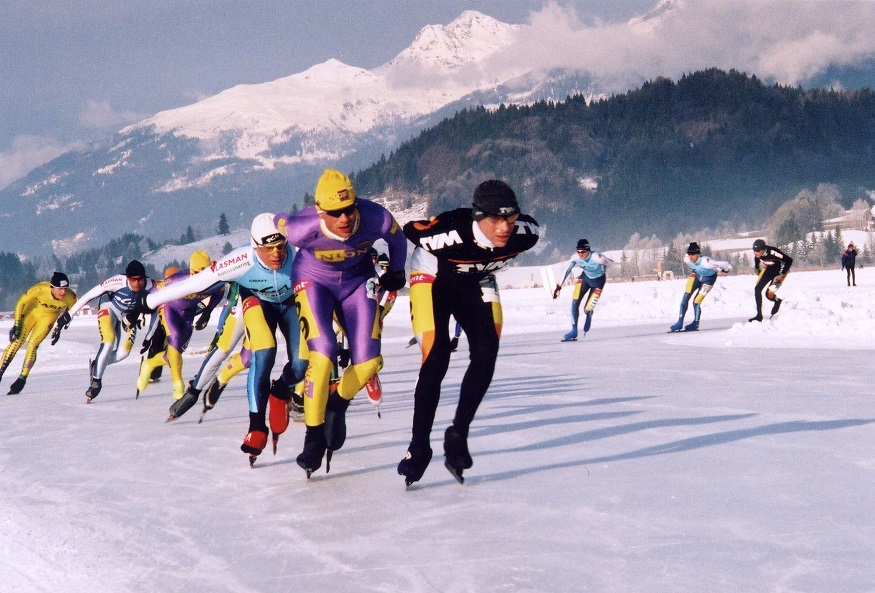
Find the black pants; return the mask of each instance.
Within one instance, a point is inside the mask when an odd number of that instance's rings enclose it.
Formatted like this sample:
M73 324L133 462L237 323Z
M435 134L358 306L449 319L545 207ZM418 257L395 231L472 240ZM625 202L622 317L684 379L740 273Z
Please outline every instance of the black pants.
M499 345L499 336L493 307L501 308L495 291L496 302L485 302L480 284L475 282L454 283L442 282L439 277L432 285L430 307L428 302L410 302L413 315L429 315L433 316L435 336L433 345L424 357L414 392L415 397L411 445L428 447L437 407L440 399L441 385L448 369L451 353L449 330L449 317L453 316L465 332L470 348L470 363L462 381L459 398L453 423L463 436L467 436L470 425L493 377Z
M767 288L780 273L780 269L779 266L771 266L764 269L754 289L757 314L762 315L762 291Z
M846 266L848 286L849 286L853 283L854 286L856 286L855 274L855 270L854 266Z

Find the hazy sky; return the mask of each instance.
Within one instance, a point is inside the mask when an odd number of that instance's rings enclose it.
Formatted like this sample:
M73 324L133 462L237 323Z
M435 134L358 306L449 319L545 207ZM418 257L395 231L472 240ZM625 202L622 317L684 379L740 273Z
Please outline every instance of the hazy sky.
M385 63L410 44L423 25L448 23L470 8L506 22L532 25L517 47L500 57L547 68L572 62L622 91L644 78L677 75L705 67L733 67L795 85L835 64L848 65L875 54L875 2L864 0L674 0L685 9L657 35L629 34L626 21L651 9L658 0L490 0L251 0L3 0L0 22L0 189L35 166L87 141L107 137L120 128L163 110L179 107L241 83L261 83L293 74L331 58L368 69Z

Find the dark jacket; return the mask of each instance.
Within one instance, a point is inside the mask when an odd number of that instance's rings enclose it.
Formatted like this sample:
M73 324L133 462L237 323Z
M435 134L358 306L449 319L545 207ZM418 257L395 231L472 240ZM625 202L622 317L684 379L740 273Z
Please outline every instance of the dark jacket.
M855 267L855 259L858 253L855 248L849 248L842 254L842 269Z

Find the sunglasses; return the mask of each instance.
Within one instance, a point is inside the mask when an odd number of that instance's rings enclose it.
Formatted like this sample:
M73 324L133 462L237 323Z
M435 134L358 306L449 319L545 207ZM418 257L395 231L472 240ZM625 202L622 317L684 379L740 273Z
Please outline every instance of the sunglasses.
M284 251L287 247L287 241L285 240L257 245L257 248L267 253L271 253Z
M351 205L343 209L337 210L324 211L325 214L333 218L338 218L344 215L351 217L355 213L356 209L356 205Z

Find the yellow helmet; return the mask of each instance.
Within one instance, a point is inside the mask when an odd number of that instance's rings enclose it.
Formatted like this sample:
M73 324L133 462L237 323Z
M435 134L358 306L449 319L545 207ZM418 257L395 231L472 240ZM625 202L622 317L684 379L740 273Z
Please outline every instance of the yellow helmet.
M341 210L355 204L356 198L355 191L351 181L347 176L339 171L332 169L326 169L321 176L317 184L315 192L315 201L318 209L324 211L336 211Z
M199 250L191 253L189 264L190 271L192 274L197 273L208 267L212 263L209 254L205 251Z

